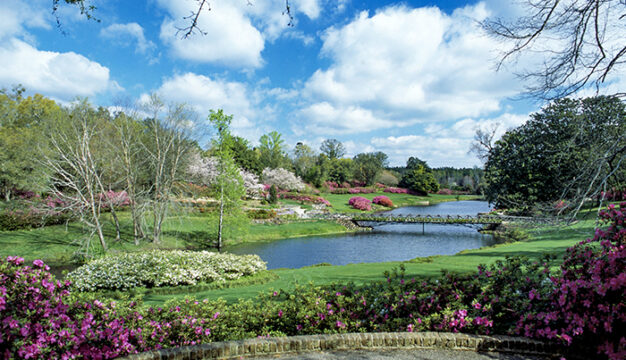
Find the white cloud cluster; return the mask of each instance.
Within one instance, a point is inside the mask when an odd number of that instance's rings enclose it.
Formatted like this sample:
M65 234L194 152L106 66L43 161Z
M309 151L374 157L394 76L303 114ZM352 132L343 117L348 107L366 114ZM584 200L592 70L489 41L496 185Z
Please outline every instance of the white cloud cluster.
M182 0L157 0L158 4L167 11L168 15L161 25L160 36L161 40L170 47L172 55L178 58L203 63L212 63L239 68L257 68L263 65L261 53L264 49L266 40L274 41L288 29L289 18L285 14L284 2L276 1L268 1L248 2L244 0L215 0L210 2L210 7L204 7L198 18L197 32L183 41L180 37L185 34L184 29L189 27L191 23L190 14L198 11L198 2ZM318 0L300 0L291 3L292 16L301 13L312 19L317 18L321 12ZM311 40L307 37L290 35L306 42Z
M23 35L27 33L27 28L39 28L50 29L51 27L49 20L50 15L41 7L37 6L37 2L28 2L17 0L2 0L0 3L0 39L10 36L19 35Z
M226 115L233 115L232 127L235 133L246 134L254 129L255 125L252 120L258 115L253 101L254 97L243 83L237 82L231 82L219 79L213 79L207 76L190 73L184 73L165 80L155 92L167 102L185 103L191 106L197 111L201 118L206 118L211 110L223 109ZM145 99L149 95L145 94L141 96Z
M476 130L480 128L486 130L492 129L494 125L498 125L494 140L498 140L507 130L521 125L530 117L526 114L520 114L504 113L497 117L476 119L468 118L462 119L447 125L440 123L432 123L426 126L424 133L398 136L378 137L372 138L371 142L373 146L389 155L391 164L404 165L409 156L417 156L426 161L433 167L442 166L469 167L481 164L474 154L468 153Z
M125 24L115 23L108 26L100 31L100 37L122 43L124 45L128 46L132 42L136 43L136 52L144 54L155 49L156 45L151 41L146 39L144 33L144 29L138 24L134 22Z
M0 88L9 88L20 83L30 92L39 92L62 101L68 101L77 96L92 96L105 91L119 89L119 85L109 79L109 69L74 52L43 51L37 48L35 38L28 30L35 29L53 29L54 18L50 13L50 2L43 0L26 1L22 0L1 0L0 5Z
M71 52L62 53L50 51L42 51L23 41L13 38L0 45L0 87L7 87L18 83L24 85L27 90L39 92L65 100L68 100L76 96L91 96L110 89L115 89L117 84L109 80L109 69L96 62L91 61L82 55Z
M465 117L480 117L499 111L501 100L519 91L519 86L510 73L495 73L493 66L493 52L499 45L484 35L475 22L486 17L488 12L484 2L455 10L450 16L435 7L413 8L402 6L387 7L370 16L369 12L362 12L351 22L340 28L330 27L323 36L322 55L332 60L328 69L318 69L306 82L303 92L313 103L300 112L293 125L296 129L303 123L306 130L322 134L329 120L311 109L324 108L323 114L339 114L350 113L375 114L359 123L349 118L338 118L326 132L348 127L353 132L363 132L423 122L448 121Z

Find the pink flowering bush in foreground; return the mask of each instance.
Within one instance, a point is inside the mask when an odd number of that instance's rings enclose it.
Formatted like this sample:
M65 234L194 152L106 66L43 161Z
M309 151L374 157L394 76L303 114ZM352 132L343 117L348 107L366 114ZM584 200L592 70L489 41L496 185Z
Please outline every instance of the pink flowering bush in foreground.
M370 211L371 209L371 201L363 197L357 196L358 197L353 197L349 199L348 204L354 208L359 210L366 211Z

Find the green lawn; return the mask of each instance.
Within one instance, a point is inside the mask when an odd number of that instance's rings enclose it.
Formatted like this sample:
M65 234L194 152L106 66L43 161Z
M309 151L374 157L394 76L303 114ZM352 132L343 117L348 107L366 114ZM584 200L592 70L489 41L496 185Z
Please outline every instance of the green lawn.
M477 265L491 263L506 256L523 255L533 258L541 258L543 254L549 253L561 256L567 248L584 239L592 236L595 224L595 220L585 220L568 227L547 227L531 230L531 240L508 244L502 244L474 250L468 250L452 256L437 256L429 258L420 258L405 262L407 277L429 277L439 275L443 269L458 272L468 272L476 270ZM317 285L352 282L361 283L384 279L382 273L399 266L400 262L354 264L342 266L328 266L310 267L298 269L284 269L272 270L278 275L278 279L264 284L236 288L224 289L177 295L147 295L144 299L147 304L158 305L171 298L176 297L192 296L201 299L207 298L212 299L221 297L229 301L235 301L241 298L252 298L260 292L266 292L282 289L292 289L296 283L305 284L312 282Z
M41 259L50 264L58 266L68 265L74 253L80 249L80 245L87 239L86 230L80 223L71 223L66 226L58 225L28 230L8 231L0 231L0 256L19 255L30 261L37 259ZM113 225L108 221L109 215L105 214L103 218L107 219L104 228L105 236L112 252L123 252L145 250L156 248L175 249L200 249L207 248L208 242L217 227L215 220L201 214L183 213L176 216L171 216L164 225L161 243L157 245L144 240L138 248L134 245L132 233L132 225L129 212L120 212L119 216L122 227L122 241L117 242L113 241L115 234ZM235 235L232 240L227 241L226 245L245 242L268 241L292 237L341 233L348 231L345 227L334 222L326 221L293 221L288 223L278 225L250 224L241 228L241 236ZM92 238L92 251L99 254L99 245L96 238Z

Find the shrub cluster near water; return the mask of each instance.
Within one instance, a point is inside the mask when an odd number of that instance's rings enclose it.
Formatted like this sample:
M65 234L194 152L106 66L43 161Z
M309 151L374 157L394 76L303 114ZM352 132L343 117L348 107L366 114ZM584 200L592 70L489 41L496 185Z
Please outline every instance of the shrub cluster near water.
M72 287L79 291L114 290L123 290L138 287L155 287L185 285L194 285L201 282L210 282L232 280L266 269L266 264L256 255L239 255L202 251L198 252L182 251L152 251L148 252L128 253L118 254L98 259L78 268L67 275L67 279L72 282Z

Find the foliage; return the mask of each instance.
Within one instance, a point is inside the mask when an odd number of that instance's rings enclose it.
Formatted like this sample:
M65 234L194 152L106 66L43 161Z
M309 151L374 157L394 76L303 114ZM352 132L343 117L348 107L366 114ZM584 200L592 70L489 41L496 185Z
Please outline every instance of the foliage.
M259 175L263 167L259 158L259 154L255 150L251 148L248 140L238 136L232 136L232 140L230 144L228 144L229 151L232 155L235 163L238 167L245 171Z
M0 230L7 231L22 229L29 229L52 225L63 224L73 219L72 213L62 211L44 210L33 207L27 209L5 209L0 212Z
M370 200L363 197L353 197L349 199L348 204L352 206L355 209L366 211L370 211L371 209L371 204Z
M613 97L596 97L575 100L569 99L558 100L534 114L525 124L506 133L494 146L485 165L485 176L487 183L485 194L488 200L498 208L517 208L524 212L531 212L535 206L550 208L558 200L566 200L572 202L577 209L587 198L599 195L602 190L617 185L624 176L624 169L620 167L626 147L626 140L623 136L626 131L626 107L622 101Z
M278 188L293 191L301 191L305 189L305 185L300 178L296 177L293 173L285 169L281 168L274 169L264 168L262 176L262 180L264 184L274 185Z
M336 139L326 139L321 143L320 148L320 152L325 155L331 160L341 159L345 154L346 150L342 143Z
M372 203L387 207L391 208L394 206L392 200L390 200L387 196L381 195L379 196L377 196L372 199Z
M247 216L251 218L252 219L259 220L263 220L272 219L277 217L277 214L275 210L269 209L271 210L261 209L251 209L246 211Z
M377 179L378 182L386 186L397 186L399 182L399 181L398 177L388 170L383 170L383 171L379 176Z
M224 254L206 251L192 252L176 250L172 251L156 250L149 252L126 253L94 260L89 263L78 268L67 275L67 279L72 282L72 288L81 291L112 290L123 290L138 287L154 287L184 285L194 285L200 282L210 283L236 279L240 277L253 274L261 270L265 270L265 264L257 255L242 255Z
M49 149L43 129L46 121L61 116L61 109L54 101L37 94L26 98L22 97L23 88L16 88L12 94L0 89L0 150L0 194L6 201L11 200L14 190L44 190L48 176L45 168L41 162L36 160Z
M356 180L361 181L367 185L372 185L377 177L382 171L387 162L387 155L381 152L374 153L361 153L356 155L353 159L354 176Z
M410 190L417 194L424 195L437 192L439 189L439 184L435 179L430 168L426 163L426 162L414 157L410 157L407 161L406 171L399 182L399 186Z
M259 140L260 144L258 148L260 153L259 156L260 164L262 169L268 168L273 169L282 168L288 166L290 162L285 152L284 146L284 141L281 134L275 131L270 132L270 133L262 135Z
M268 202L271 204L276 204L278 199L278 195L276 185L272 185L269 187L269 191Z

